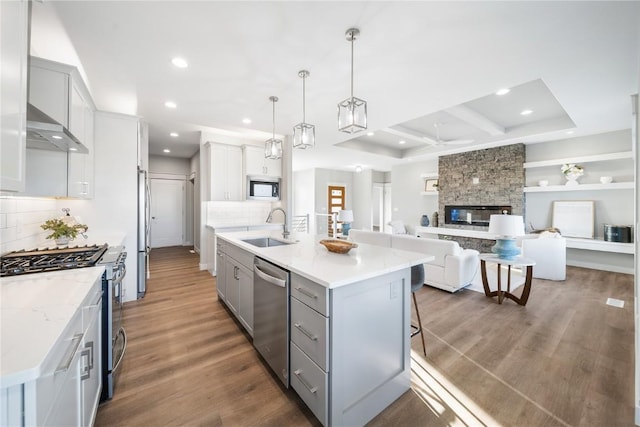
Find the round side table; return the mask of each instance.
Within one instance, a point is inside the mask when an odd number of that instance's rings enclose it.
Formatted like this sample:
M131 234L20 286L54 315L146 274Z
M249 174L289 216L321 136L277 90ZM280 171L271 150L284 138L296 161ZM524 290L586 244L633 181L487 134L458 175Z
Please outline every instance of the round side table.
M522 257L518 257L512 260L499 258L494 253L489 254L479 254L481 265L482 281L485 294L488 297L498 296L498 302L500 305L505 297L510 299L521 305L525 306L530 294L533 268L535 261L531 259ZM521 296L519 297L511 293L511 266L520 267L526 267L526 278ZM497 263L497 291L490 291L487 277L486 266L486 262ZM506 291L502 291L501 268L502 265L507 266L507 287Z

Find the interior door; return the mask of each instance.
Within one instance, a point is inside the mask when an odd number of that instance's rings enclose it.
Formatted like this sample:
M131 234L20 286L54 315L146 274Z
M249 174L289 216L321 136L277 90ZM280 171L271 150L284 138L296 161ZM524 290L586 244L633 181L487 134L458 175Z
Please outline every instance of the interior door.
M333 214L337 214L341 210L345 208L345 186L328 186L328 212ZM334 237L333 232L333 228L334 216L330 216L328 219L328 223L327 232L330 237ZM341 223L338 221L336 230L338 234L341 234Z
M180 180L156 179L150 179L151 201L151 215L150 242L152 248L181 245L183 244L183 233L185 194L184 181Z

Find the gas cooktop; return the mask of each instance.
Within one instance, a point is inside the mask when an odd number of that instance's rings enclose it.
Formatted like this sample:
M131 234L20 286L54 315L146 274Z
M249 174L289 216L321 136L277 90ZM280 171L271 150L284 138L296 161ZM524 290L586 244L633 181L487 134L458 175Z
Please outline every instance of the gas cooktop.
M53 248L26 250L15 251L6 254L0 257L0 277L42 272L88 267L95 265L101 258L108 248L107 244L102 245L82 246L59 248Z

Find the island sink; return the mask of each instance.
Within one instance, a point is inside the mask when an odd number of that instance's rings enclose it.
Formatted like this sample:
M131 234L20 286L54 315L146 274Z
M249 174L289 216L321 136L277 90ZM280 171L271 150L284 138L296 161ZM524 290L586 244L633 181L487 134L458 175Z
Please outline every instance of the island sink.
M246 239L242 240L242 241L257 247L269 247L287 245L293 244L295 242L288 242L266 237L262 238Z

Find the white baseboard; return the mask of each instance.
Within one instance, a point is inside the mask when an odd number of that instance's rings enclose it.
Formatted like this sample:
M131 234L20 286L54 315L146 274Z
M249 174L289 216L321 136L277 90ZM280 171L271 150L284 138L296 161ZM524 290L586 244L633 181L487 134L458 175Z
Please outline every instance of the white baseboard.
M199 269L200 271L204 270L208 270L211 266L209 264L205 263L199 263Z
M592 269L619 273L630 274L634 274L634 269L620 266L615 266L607 264L603 264L579 261L567 260L567 265L572 266Z
M635 425L636 425L640 426L640 407L638 406L636 406L635 409Z

